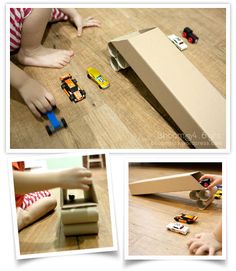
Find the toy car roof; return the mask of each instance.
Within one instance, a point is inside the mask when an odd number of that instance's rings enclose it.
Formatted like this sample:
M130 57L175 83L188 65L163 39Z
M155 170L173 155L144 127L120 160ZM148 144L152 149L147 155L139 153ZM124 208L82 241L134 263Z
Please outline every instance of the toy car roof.
M69 72L68 74L66 74L60 77L59 79L62 81L68 78L72 78L72 76Z
M92 73L94 76L95 77L101 76L100 72L96 69L92 67L89 67L87 70L87 72Z

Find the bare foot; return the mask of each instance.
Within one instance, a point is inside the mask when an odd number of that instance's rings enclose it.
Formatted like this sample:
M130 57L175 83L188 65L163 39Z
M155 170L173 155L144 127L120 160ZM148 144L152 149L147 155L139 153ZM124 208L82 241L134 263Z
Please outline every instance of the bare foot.
M34 66L44 67L55 68L62 68L68 64L71 60L71 59L74 54L74 52L69 50L63 50L48 48L42 47L44 46L39 46L38 48L30 50L28 49L24 49L20 48L19 52L17 55L18 60L21 64L25 65Z
M41 118L41 114L39 112L45 113L52 110L52 106L56 105L54 98L51 93L46 90L43 86L36 81L31 78L28 78L24 83L18 90L27 105L32 112L36 117Z

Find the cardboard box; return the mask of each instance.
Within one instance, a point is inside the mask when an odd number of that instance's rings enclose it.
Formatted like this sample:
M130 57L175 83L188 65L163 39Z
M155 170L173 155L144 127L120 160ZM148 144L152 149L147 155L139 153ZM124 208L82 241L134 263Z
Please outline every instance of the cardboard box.
M203 190L204 188L198 181L199 178L203 175L201 172L197 171L188 173L174 175L156 178L141 180L133 182L129 184L130 191L132 195L138 195L151 194L158 193L177 192L184 191L199 190Z
M72 208L63 210L62 208L61 213L61 220L63 224L75 224L86 223L97 222L98 220L98 208L89 206L90 207L76 208Z
M63 228L65 236L75 235L94 234L98 234L98 221L99 217L98 210L98 202L93 183L88 191L84 191L80 189L61 189L61 221L63 225Z
M187 58L175 46L159 28L151 28L142 30L114 39L108 44L110 49L115 48L113 56L121 54L135 72L175 122L191 143L197 148L226 148L226 102L224 97L215 88Z
M91 183L90 188L88 191L84 191L79 189L70 189L72 190L66 189L61 189L61 209L64 210L68 209L75 208L92 207L97 206L98 202L94 187L93 183L92 185ZM74 199L72 200L69 199L69 195L74 195Z
M83 223L85 224L81 224L65 225L63 227L65 236L83 235L92 234L98 234L99 229L98 228L98 223Z

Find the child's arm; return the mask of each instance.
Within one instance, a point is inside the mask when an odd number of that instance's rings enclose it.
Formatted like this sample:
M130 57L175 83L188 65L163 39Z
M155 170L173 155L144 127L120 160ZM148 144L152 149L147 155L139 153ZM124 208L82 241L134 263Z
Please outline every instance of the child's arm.
M100 26L100 22L92 17L90 17L83 19L76 9L64 8L60 8L61 11L67 15L68 15L71 20L75 25L77 29L77 33L79 37L80 36L82 35L82 29L86 27L98 27Z
M91 171L84 168L74 168L70 169L56 171L50 171L39 173L34 172L30 172L14 171L14 178L15 194L23 194L37 191L46 190L58 187L71 189L75 189L75 188L79 189L88 190L89 186L88 185L92 183L91 178Z
M220 222L218 226L216 228L213 233L207 232L209 233L204 233L196 234L193 238L189 240L187 244L190 252L192 254L199 255L203 255L207 254L209 255L213 255L219 250L222 248L222 222Z
M50 93L41 85L13 63L11 61L10 66L10 81L12 86L18 90L26 104L30 109L35 116L39 118L41 117L39 111L43 113L45 113L48 111L52 110L52 106L55 106L55 102L54 98L51 93Z
M210 184L207 188L208 189L213 188L213 187L218 185L221 184L222 184L222 177L223 176L219 175L206 174L204 175L199 179L200 181L204 179L209 178L211 183Z

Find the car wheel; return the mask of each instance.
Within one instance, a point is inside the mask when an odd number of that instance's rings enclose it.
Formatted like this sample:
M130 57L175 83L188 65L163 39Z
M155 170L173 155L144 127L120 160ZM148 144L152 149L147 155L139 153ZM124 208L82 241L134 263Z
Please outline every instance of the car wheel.
M66 128L68 127L67 123L64 118L61 118L61 122L63 127Z
M66 88L66 84L64 82L61 86L62 89L64 90Z
M91 78L91 77L88 73L87 76L90 80Z
M86 97L86 93L85 90L81 90L81 95L85 97Z
M70 101L74 101L75 97L74 95L70 95L69 97Z
M45 127L49 136L53 135L52 134L52 132L49 126L50 125L46 125Z
M193 43L194 41L192 37L189 37L188 40L190 43Z

